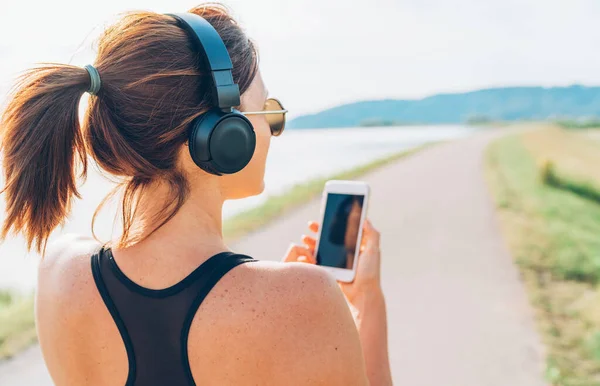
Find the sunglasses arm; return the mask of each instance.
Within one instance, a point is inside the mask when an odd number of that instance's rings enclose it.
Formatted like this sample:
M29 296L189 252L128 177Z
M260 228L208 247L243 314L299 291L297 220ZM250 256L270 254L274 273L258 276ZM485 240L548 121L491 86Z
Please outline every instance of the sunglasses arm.
M242 115L257 115L276 114L284 114L288 112L288 110L277 110L273 111L266 111L248 112L241 112Z

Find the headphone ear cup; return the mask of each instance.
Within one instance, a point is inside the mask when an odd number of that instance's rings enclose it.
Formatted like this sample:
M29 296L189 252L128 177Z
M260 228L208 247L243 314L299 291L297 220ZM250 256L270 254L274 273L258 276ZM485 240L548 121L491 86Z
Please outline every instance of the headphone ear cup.
M209 143L211 156L211 166L220 172L226 174L232 174L240 171L249 163L253 156L256 145L256 136L251 122L239 112L231 112L222 117L215 127L210 137Z
M219 110L209 110L209 111L195 119L190 125L188 136L188 146L191 158L197 166L209 173L217 175L222 175L210 165L211 155L209 142L212 131L217 123L224 114Z
M190 154L195 164L207 172L217 175L236 173L244 168L251 160L255 150L256 138L252 124L247 118L237 111L228 113L213 108L191 123L188 141Z

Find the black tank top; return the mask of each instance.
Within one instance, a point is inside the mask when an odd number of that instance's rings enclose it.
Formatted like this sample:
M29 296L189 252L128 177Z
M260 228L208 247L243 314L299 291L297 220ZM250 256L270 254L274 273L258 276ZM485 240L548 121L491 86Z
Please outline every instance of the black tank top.
M93 277L100 293L117 326L127 351L129 370L126 386L195 386L188 360L187 343L191 324L198 308L209 292L224 275L233 268L243 263L257 261L250 257L229 252L222 252L211 257L180 282L168 288L157 290L145 288L133 282L119 269L109 248L102 247L91 259Z

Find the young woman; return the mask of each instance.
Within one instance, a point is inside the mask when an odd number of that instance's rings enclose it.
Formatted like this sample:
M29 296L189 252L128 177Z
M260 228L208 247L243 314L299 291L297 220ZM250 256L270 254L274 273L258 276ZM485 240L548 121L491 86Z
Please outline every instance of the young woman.
M6 207L2 236L12 232L23 234L29 246L45 254L39 269L36 310L39 339L48 369L56 385L390 385L391 381L388 357L385 304L380 285L379 233L367 222L356 280L340 286L313 262L314 237L304 236L302 245L292 245L281 263L261 261L230 252L222 239L222 202L258 194L263 190L264 169L271 136L281 134L284 110L276 100L269 99L258 68L255 47L223 7L211 5L190 10L208 21L222 38L233 65L233 81L238 85L242 100L236 108L252 123L256 145L246 166L237 172L221 173L208 163L194 159L189 142L190 126L215 106L213 77L195 48L190 35L172 14L129 13L102 34L95 66L81 68L68 65L47 65L25 73L4 111L0 125ZM88 155L105 171L122 179L122 235L104 246L84 237L65 236L45 249L49 234L68 217L72 198L77 195L76 176L85 175ZM80 127L77 103L85 91L92 95ZM235 151L225 148L226 156L236 157ZM310 223L310 231L317 232L318 224Z

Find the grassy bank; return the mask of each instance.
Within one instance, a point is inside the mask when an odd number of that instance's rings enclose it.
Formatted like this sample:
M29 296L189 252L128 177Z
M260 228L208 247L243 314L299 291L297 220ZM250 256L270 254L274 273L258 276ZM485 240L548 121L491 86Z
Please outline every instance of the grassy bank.
M552 127L548 127L501 139L490 146L487 153L486 166L487 178L498 208L504 235L520 269L536 311L536 317L547 351L547 378L553 385L568 386L600 386L600 204L597 198L600 194L600 144L582 136Z
M591 119L579 120L562 120L555 122L560 126L567 129L595 129L600 128L600 119L596 118L589 118Z
M12 356L13 354L22 350L36 340L33 305L33 296L20 296L7 291L0 291L0 359Z
M224 222L224 234L228 241L232 241L260 228L282 215L320 195L327 180L334 179L352 180L360 177L378 168L414 153L423 147L401 152L373 161L367 164L325 177L311 180L292 187L283 193L268 199L264 204L241 213L229 219ZM33 312L33 297L16 297L10 293L0 291L0 360L12 356L36 340Z

